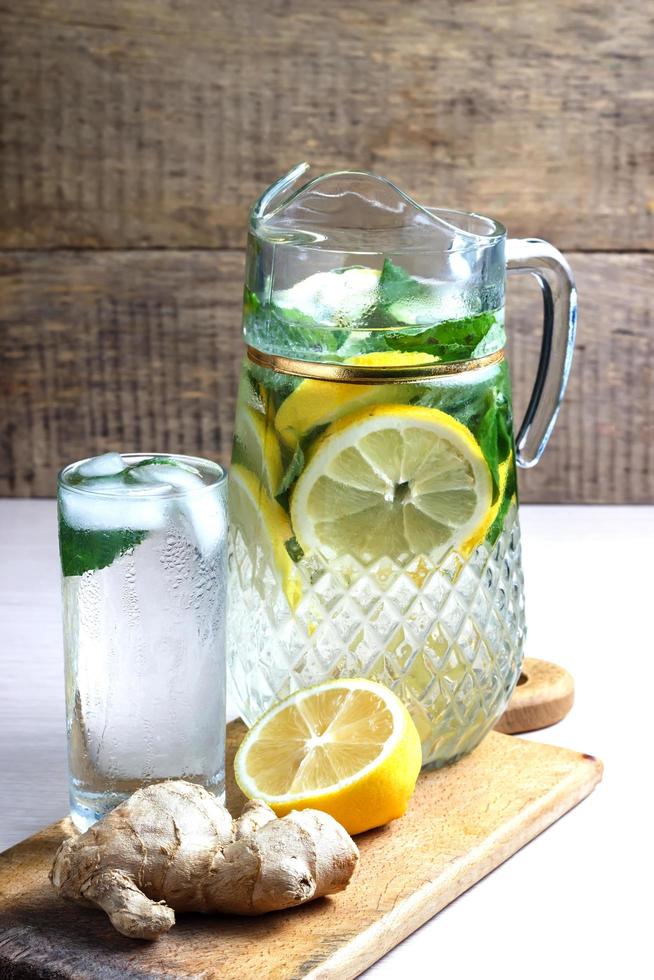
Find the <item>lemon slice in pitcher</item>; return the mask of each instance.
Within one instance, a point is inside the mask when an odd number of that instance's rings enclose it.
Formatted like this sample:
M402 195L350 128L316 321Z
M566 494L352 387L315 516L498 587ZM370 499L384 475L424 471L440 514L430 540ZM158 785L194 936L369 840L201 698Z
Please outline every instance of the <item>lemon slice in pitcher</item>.
M336 421L347 413L375 404L401 401L405 396L407 401L415 396L415 392L410 385L377 384L363 385L312 379L305 379L282 403L275 419L275 426L282 440L290 447L315 427ZM437 361L433 355L417 352L382 351L353 356L346 364L366 367L395 368L423 365Z
M236 780L246 796L265 800L280 817L294 809L316 808L331 814L353 835L401 816L406 810L421 767L421 743L417 730L406 708L395 694L379 682L355 678L328 681L292 694L261 717L246 735L237 753L234 765Z
M305 552L316 550L327 558L348 554L366 563L385 556L400 560L416 554L427 555L436 562L450 549L465 543L468 549L484 537L492 501L492 477L477 441L465 426L440 410L419 406L386 404L355 412L330 426L317 441L291 499L291 518L297 539Z
M231 467L229 478L229 515L232 528L242 534L253 562L253 574L261 585L266 573L256 555L261 552L264 562L279 579L284 593L292 609L296 609L301 597L301 585L299 573L286 548L286 542L293 534L287 515L281 506L271 498L254 473L238 463Z
M238 415L235 436L235 454L249 469L256 473L260 473L270 495L275 496L281 483L283 468L280 446L272 424L266 417L247 404Z

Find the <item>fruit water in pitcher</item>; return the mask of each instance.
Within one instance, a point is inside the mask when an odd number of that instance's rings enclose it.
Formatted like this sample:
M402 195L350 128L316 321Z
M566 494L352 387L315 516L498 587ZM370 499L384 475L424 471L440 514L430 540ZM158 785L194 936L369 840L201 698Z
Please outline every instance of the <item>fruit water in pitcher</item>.
M366 676L383 682L403 698L421 735L424 763L439 767L472 750L501 716L520 674L525 628L515 465L534 466L548 441L567 382L574 340L576 296L570 269L560 252L541 240L510 240L499 222L476 214L420 206L389 181L368 173L340 171L303 183L303 164L266 191L251 212L244 300L245 355L239 390L229 497L230 521L228 664L233 696L247 724L292 691L332 677ZM514 439L510 378L505 355L504 295L507 272L533 273L543 289L545 316L541 361L526 417Z

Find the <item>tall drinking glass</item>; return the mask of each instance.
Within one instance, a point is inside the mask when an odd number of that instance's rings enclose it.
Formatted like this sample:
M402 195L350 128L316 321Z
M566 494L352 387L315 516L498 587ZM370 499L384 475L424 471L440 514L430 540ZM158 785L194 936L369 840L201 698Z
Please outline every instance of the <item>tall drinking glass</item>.
M76 825L83 830L141 786L167 778L182 778L199 783L216 795L224 794L225 718L225 668L224 647L226 532L226 474L218 464L197 457L108 454L68 465L58 476L59 539L62 570L67 724L71 815Z

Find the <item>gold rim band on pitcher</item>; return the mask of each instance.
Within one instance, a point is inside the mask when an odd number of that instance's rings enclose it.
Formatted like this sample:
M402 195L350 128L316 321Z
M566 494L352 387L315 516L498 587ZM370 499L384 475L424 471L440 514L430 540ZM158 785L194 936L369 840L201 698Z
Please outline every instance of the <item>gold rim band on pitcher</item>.
M392 366L370 366L342 363L327 363L299 360L262 352L251 346L247 346L246 351L248 359L260 366L280 373L312 379L353 384L368 384L383 379L386 383L419 381L430 378L451 376L484 368L504 361L504 351L500 350L486 356L462 361L426 363L422 365Z

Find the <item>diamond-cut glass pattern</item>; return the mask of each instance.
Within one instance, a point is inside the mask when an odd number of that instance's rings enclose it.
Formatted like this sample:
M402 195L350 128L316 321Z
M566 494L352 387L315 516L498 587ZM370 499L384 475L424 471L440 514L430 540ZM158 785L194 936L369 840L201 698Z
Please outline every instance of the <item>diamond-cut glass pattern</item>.
M247 724L252 724L267 707L297 689L337 676L367 676L385 683L400 696L413 716L422 740L424 762L438 766L452 761L474 748L502 714L520 673L525 632L519 526L515 507L508 515L503 532L493 546L481 544L467 559L453 551L436 567L421 555L401 565L384 558L366 567L349 557L322 566L317 560L300 564L303 595L294 614L290 609L275 571L267 566L262 548L253 557L238 526L232 528L228 620L228 661L233 695Z

